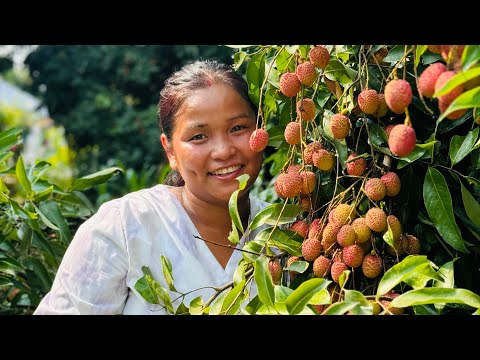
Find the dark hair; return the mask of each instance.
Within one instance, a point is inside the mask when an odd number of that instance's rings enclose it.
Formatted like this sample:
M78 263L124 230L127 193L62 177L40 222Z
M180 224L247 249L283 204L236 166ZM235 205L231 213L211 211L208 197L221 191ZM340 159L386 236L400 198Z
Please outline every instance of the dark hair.
M223 84L230 86L238 92L251 107L255 115L257 111L256 107L248 95L248 84L240 74L236 73L231 66L212 60L198 60L184 66L178 71L174 72L170 77L166 79L164 87L160 93L160 99L158 107L159 125L160 129L166 136L169 141L171 141L175 125L175 118L179 109L192 92L210 86L214 83ZM184 182L178 171L171 171L165 180L164 184L175 186L183 186Z

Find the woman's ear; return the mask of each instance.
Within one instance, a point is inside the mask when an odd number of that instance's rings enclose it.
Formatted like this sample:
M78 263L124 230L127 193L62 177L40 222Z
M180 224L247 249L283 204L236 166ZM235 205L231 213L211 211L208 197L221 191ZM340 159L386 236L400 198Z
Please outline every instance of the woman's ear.
M175 156L172 147L165 134L161 133L160 140L165 151L167 155L171 169L173 170L177 170L177 166Z

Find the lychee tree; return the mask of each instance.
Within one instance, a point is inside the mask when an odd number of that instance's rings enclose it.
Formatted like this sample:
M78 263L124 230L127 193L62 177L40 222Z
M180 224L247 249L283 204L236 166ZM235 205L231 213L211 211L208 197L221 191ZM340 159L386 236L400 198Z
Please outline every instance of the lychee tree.
M255 195L273 203L254 218L247 229L243 229L236 207L236 198L247 182L245 175L239 178L239 190L233 194L230 203L233 229L228 239L244 253L232 282L217 290L210 299L192 298L192 289L175 289L169 259L161 257L165 279L153 279L148 267L135 288L148 301L164 305L167 312L183 314L413 314L480 313L480 242L480 142L478 138L480 119L480 45L338 45L334 46L300 45L296 46L252 46L239 48L234 57L236 69L244 69L251 99L258 105L258 129L252 137L251 146L254 151L266 151L265 166L256 183ZM254 239L242 244L239 239L246 232L256 233ZM249 294L252 281L257 290Z

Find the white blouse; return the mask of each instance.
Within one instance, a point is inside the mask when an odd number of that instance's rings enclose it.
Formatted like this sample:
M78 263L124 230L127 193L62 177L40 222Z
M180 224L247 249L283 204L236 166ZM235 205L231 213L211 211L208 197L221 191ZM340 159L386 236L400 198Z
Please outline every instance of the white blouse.
M175 288L183 293L207 286L221 286L232 281L234 272L242 255L242 251L234 251L231 256L225 269L220 265L203 240L194 237L200 235L182 205L166 185L157 185L151 188L130 193L121 198L104 203L95 214L79 227L63 258L50 291L42 300L33 314L167 314L161 305L148 303L134 288L135 284L143 275L142 266L148 266L152 272L153 278L168 290L163 274L160 255L170 258ZM191 300L201 295L204 302L214 293L214 289L202 289L185 296L184 305L189 306ZM250 195L251 218L270 204ZM249 235L250 240L265 226L261 226ZM169 291L172 300L178 298L180 294ZM181 298L172 303L175 310L181 302ZM246 235L241 240L242 245L245 241Z

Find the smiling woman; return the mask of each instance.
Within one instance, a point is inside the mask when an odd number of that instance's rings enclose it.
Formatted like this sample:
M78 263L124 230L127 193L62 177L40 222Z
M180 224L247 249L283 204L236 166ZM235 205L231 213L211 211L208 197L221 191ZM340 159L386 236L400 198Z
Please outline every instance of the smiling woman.
M135 289L135 282L143 276L142 266L151 269L153 279L163 279L160 256L170 259L176 288L185 292L201 289L185 296L184 303L198 296L207 297L214 292L212 286L220 286L230 281L242 254L227 240L233 224L227 206L232 193L238 189L238 177L245 174L250 176L246 186L239 194L237 203L241 220L245 229L249 220L269 204L251 196L250 189L262 168L263 152L253 152L249 145L250 136L256 130L256 110L248 95L247 83L229 66L209 60L195 62L187 65L167 79L160 95L159 116L162 133L160 139L173 171L164 184L132 193L104 204L95 215L85 222L78 230L62 261L51 290L40 303L34 314L166 314L159 305L147 303ZM239 248L254 234L246 232L240 241ZM178 306L182 299L178 299L172 303ZM254 232L262 231L262 226Z

